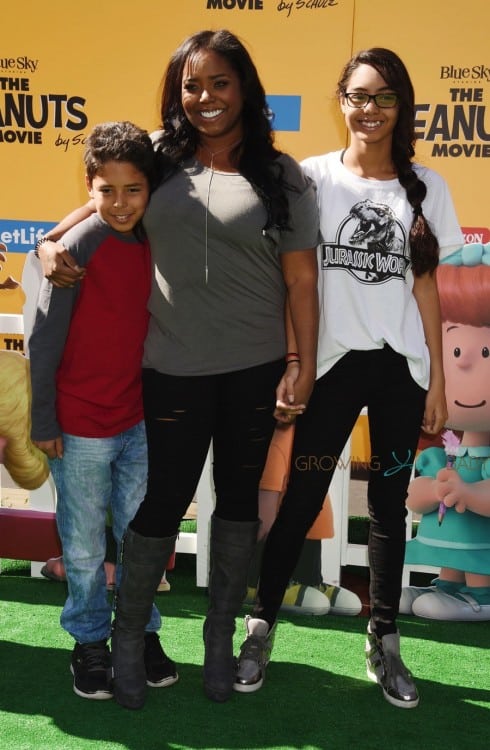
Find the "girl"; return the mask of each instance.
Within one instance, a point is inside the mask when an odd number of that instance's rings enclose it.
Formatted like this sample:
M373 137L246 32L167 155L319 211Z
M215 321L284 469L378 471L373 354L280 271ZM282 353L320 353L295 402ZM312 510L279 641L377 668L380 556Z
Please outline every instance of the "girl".
M307 159L303 170L316 181L322 239L318 249L320 301L320 325L317 380L307 411L297 421L289 487L266 543L255 611L247 623L248 637L242 647L235 690L249 692L260 688L270 653L277 614L306 532L317 515L330 483L336 461L362 408L368 406L371 446L380 468L370 474L368 494L369 517L370 607L366 652L368 676L382 686L385 697L393 705L409 708L417 705L419 698L413 679L401 660L396 619L400 595L405 543L405 498L421 425L430 435L439 432L446 420L442 363L440 311L434 273L440 253L444 255L464 243L445 181L430 169L414 164L414 92L407 70L398 56L388 49L375 48L360 52L347 63L338 82L337 95L350 137L347 149ZM290 335L288 351L297 351Z

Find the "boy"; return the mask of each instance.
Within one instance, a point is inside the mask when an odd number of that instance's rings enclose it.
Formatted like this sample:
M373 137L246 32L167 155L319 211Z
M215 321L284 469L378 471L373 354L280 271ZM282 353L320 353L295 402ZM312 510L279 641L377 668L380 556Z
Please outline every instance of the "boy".
M104 568L106 514L111 507L114 537L119 544L145 493L147 476L147 451L141 391L141 363L148 322L147 302L150 289L150 253L141 222L155 178L154 150L147 132L128 122L98 124L88 137L84 156L87 188L97 212L64 234L63 244L86 270L84 278L72 288L56 288L44 279L40 292L35 326L29 342L32 389L32 440L48 456L58 495L57 518L67 576L68 596L61 615L61 625L76 640L71 659L74 692L81 697L100 700L112 698L110 653L107 642L111 631L111 607L107 598ZM145 659L148 683L157 687L169 685L178 679L173 662L165 655L155 631L161 626L159 613L154 605L145 640Z

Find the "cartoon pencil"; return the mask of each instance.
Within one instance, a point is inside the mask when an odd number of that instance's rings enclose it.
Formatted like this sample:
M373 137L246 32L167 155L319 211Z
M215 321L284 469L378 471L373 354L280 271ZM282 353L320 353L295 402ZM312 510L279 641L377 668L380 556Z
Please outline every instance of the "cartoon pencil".
M446 454L447 459L446 464L447 468L453 468L457 454L457 450L460 444L460 440L454 433L452 430L446 430L442 436L442 440ZM440 500L438 512L438 524L441 525L448 507Z

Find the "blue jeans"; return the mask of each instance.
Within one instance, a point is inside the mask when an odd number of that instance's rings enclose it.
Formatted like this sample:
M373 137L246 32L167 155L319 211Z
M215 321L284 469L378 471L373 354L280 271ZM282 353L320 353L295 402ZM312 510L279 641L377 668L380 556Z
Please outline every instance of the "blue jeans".
M85 438L63 433L64 457L49 462L57 490L57 524L62 545L68 588L68 595L60 619L61 625L79 643L90 643L110 638L112 607L107 593L104 563L106 548L105 532L107 513L110 507L112 515L112 530L119 549L122 538L129 523L134 516L145 494L147 479L147 448L144 421L115 436L107 438ZM161 618L154 604L147 630L154 631L160 628ZM120 580L119 561L116 573L116 583Z

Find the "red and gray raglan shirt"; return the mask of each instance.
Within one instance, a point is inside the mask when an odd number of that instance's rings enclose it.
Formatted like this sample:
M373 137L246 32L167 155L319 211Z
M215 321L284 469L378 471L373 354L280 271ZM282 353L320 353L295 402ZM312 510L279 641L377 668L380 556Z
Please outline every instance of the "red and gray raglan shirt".
M147 307L151 281L151 262L148 242L137 240L134 234L118 233L106 224L96 213L64 234L61 242L79 264L86 268L86 277L73 288L57 288L45 279L41 287L34 328L29 341L32 391L32 440L53 440L63 432L77 436L101 438L114 436L132 427L143 418L141 375L143 348L149 317Z

